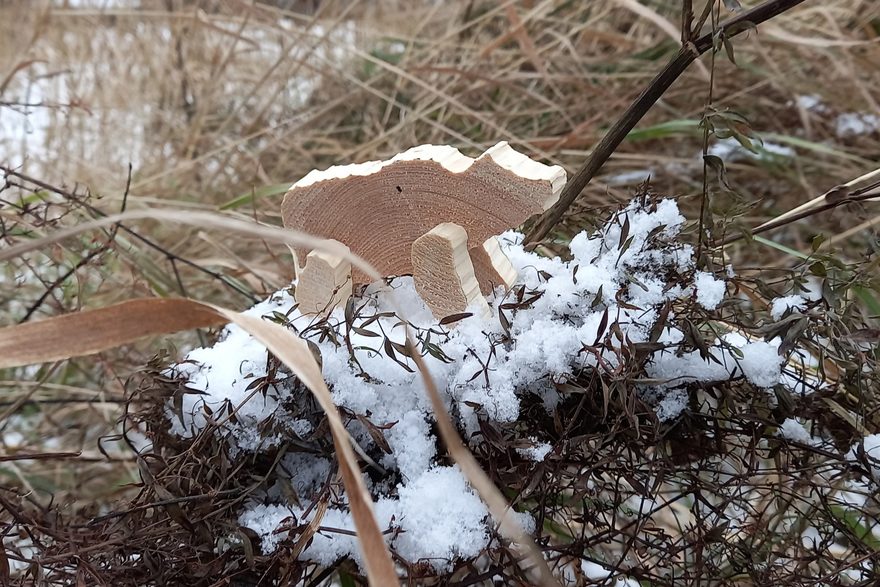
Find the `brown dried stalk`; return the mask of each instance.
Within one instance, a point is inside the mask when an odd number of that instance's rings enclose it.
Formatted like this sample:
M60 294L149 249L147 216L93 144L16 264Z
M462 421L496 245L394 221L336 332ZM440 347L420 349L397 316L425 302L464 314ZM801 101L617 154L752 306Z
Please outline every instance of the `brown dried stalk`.
M723 22L717 31L710 31L692 42L684 44L677 54L634 101L595 147L580 169L569 179L558 201L540 217L538 221L525 238L525 243L532 243L542 239L556 226L583 190L630 132L658 100L696 59L714 46L716 35L723 35L727 38L731 38L752 27L773 18L802 3L805 0L770 0Z

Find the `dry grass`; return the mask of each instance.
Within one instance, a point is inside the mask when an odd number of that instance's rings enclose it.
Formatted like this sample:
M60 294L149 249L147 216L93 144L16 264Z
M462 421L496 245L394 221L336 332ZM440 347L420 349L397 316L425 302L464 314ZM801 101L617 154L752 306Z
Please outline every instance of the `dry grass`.
M382 158L419 143L450 143L474 154L503 139L523 151L574 170L609 125L678 48L666 29L678 27L677 2L643 2L660 16L645 19L617 1L429 2L246 2L242 0L143 0L135 7L65 8L66 2L0 1L0 164L12 166L26 177L8 175L0 191L0 243L35 237L101 214L152 206L216 210L277 225L283 187L317 166ZM764 140L795 147L796 157L727 161L727 189L711 176L709 194L717 234L759 224L875 167L880 155L880 132L840 138L833 127L837 113L880 113L880 6L871 0L810 2L734 42L738 68L720 54L682 76L607 164L547 244L550 249L630 197L643 177L620 184L620 173L650 169L653 190L679 198L690 219L697 217L703 191L702 134L697 125L707 104L709 69L714 71L713 106L741 113ZM702 572L735 583L780 581L778 576L754 574L744 557L755 552L785 552L803 565L786 577L833 577L838 563L799 552L791 525L818 515L812 509L791 521L782 513L813 501L807 479L831 457L749 445L757 425L724 412L714 421L685 422L672 439L686 444L720 421L743 433L718 453L708 449L698 458L703 476L681 468L683 444L662 448L653 428L637 438L622 410L595 429L579 430L569 458L581 467L527 472L548 477L534 483L520 471L496 471L495 481L530 500L551 494L546 479L554 479L556 495L574 495L590 507L550 509L552 518L580 521L557 533L557 559L586 551L613 555L635 548L650 552L653 534L684 561L693 554L678 546L711 545ZM6 453L79 453L0 462L0 509L23 496L34 512L53 502L64 520L86 520L138 494L142 472L121 433L122 410L149 411L148 404L126 404L137 388L130 380L161 349L188 348L212 337L206 332L148 342L83 360L0 372L0 428ZM0 325L145 295L185 295L241 308L289 281L292 266L286 250L209 231L144 223L78 238L0 266ZM876 353L840 337L877 328L876 202L843 208L728 247L714 262L736 264L742 288L758 301L784 290L793 277L811 275L813 236L846 234L821 262L837 275L839 304L821 328L793 334L798 341L829 335L831 359L850 374L875 364ZM622 479L628 479L612 509L650 483L671 490L695 482L756 491L754 518L761 530L729 544L714 543L712 515L698 520L699 541L689 542L681 520L669 513L662 529L645 527L643 516L630 517L641 531L622 530L605 542L581 535L586 525L615 527L620 512L602 513L602 499L581 481ZM872 425L863 400L876 392L876 378L848 382L836 401ZM820 405L804 404L847 445L856 428ZM854 538L844 560L876 557L877 543ZM822 96L826 111L798 109L793 100L808 93ZM757 320L732 312L724 318L757 332ZM636 470L622 470L635 450L651 457ZM775 458L776 469L756 472L749 466ZM780 527L781 545L760 542ZM0 525L16 528L13 512L4 512ZM643 578L659 585L670 579L659 574ZM725 398L735 390L708 390Z

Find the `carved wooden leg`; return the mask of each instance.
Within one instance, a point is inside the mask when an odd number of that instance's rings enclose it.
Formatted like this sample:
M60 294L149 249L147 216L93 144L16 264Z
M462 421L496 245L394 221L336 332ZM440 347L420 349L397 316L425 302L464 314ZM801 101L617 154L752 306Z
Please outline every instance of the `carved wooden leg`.
M411 248L413 277L416 289L436 318L440 319L450 315L467 311L473 304L479 313L489 315L490 309L481 292L467 248L467 234L464 228L454 223L442 223L414 241Z
M297 281L295 296L299 306L299 310L304 314L318 314L327 315L337 306L345 303L352 294L351 265L347 260L327 252L313 250L307 255L305 266L297 272Z
M492 236L479 246L470 249L469 253L477 279L484 295L490 295L495 287L502 286L507 290L511 289L515 283L518 276L517 272L506 255L502 250L498 239Z

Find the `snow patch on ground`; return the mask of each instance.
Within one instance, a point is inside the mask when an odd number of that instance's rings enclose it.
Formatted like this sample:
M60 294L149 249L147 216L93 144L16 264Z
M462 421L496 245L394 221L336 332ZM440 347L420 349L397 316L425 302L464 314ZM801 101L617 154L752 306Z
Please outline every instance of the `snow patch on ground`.
M838 137L850 137L871 134L880 130L880 116L872 113L843 113L838 116L835 121L835 130Z
M716 279L712 274L702 271L697 273L695 279L697 302L707 310L712 310L716 309L724 297L726 286L725 281Z
M796 155L796 151L791 147L769 141L755 142L756 152L749 150L733 137L720 139L711 145L708 150L708 154L716 156L727 162L732 162L747 159L752 159L760 161L771 161L792 158ZM698 156L702 160L702 152Z

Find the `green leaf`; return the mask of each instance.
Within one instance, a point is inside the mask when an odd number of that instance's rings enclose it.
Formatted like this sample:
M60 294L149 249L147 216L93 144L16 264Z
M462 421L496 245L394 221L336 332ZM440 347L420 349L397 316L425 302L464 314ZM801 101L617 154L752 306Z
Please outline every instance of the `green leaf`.
M246 193L242 194L220 206L218 210L229 210L238 208L255 202L260 199L285 194L290 188L292 183L284 183L265 186L254 189Z
M820 154L833 156L838 158L856 162L865 165L874 165L871 161L850 154L827 145L787 135L772 133L763 133L763 138L769 141L777 142L810 151Z
M880 541L875 537L870 528L861 523L858 511L842 506L832 506L831 509L833 515L846 525L855 537L856 537L868 547L875 551L880 551Z
M706 165L716 172L719 182L726 188L731 191L733 190L727 181L725 168L723 160L719 157L715 155L704 155L703 158Z
M356 583L354 579L351 575L344 571L340 570L339 575L339 581L340 587L356 587Z
M679 119L665 122L642 129L634 129L628 133L627 139L631 141L658 139L685 134L697 136L699 133L700 121L695 119Z
M819 277L827 277L827 270L824 263L820 261L815 261L817 262L812 263L809 268L811 273Z
M809 256L791 248L758 235L754 235L753 238L754 241L765 245L803 260L809 259Z
M725 35L722 39L723 45L727 56L729 60L732 64L737 65L734 52L733 46L729 38Z
M880 302L873 292L867 288L860 286L853 286L852 290L866 306L871 313L875 315L880 315Z

